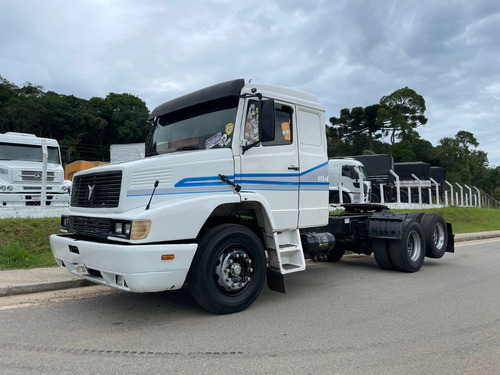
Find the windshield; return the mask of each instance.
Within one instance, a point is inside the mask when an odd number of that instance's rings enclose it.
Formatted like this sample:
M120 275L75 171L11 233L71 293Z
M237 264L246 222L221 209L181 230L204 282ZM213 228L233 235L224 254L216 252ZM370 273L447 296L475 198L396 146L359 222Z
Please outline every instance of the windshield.
M364 166L360 166L358 167L360 171L363 175L364 180L368 180L369 178L366 170Z
M147 147L147 156L187 150L198 150L216 148L226 148L231 146L238 101L233 98L228 98L188 108L161 116L156 122L153 131L151 139Z
M0 145L0 160L17 160L28 161L41 162L43 161L42 148L41 146L20 144L5 143L1 142ZM56 147L47 147L48 153L48 162L51 163L60 164L60 160L59 149Z

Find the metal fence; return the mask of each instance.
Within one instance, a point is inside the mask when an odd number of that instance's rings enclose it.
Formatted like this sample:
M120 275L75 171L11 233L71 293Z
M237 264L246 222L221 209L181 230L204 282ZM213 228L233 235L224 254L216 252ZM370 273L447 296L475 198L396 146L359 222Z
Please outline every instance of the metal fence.
M384 204L393 208L430 208L456 206L465 207L493 208L500 209L500 203L490 195L475 186L470 187L466 184L461 184L457 183L453 184L445 180L443 185L432 178L424 181L419 179L412 174L414 181L401 180L394 171L390 170L390 172L395 178L395 186L381 183L377 186L380 192L384 192L389 188L395 191L395 199L389 202L384 202L384 194L380 194L380 204ZM350 203L368 203L363 192L363 175L358 171L360 183L360 194L352 195L359 200ZM336 204L331 204L332 208L344 204L343 195L339 194L340 203ZM345 191L342 182L335 186L340 192ZM404 191L406 199L401 199Z

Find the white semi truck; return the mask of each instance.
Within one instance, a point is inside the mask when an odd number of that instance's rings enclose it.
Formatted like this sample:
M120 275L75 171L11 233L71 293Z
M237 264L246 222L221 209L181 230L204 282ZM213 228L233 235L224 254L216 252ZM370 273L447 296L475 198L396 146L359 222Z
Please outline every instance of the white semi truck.
M146 154L144 159L99 167L77 173L74 177L69 212L61 217L61 229L67 233L52 235L50 239L54 256L60 266L72 273L101 284L129 292L153 292L178 289L187 283L194 299L208 311L221 314L238 312L250 306L258 296L266 280L271 289L284 292L284 274L306 270L306 258L327 261L338 261L346 250L374 256L380 267L414 273L421 268L425 256L439 258L447 251L454 252L452 228L439 214L410 214L388 212L385 206L366 204L346 204L344 213L337 216L329 216L328 161L323 107L313 95L286 88L248 83L240 79L218 84L169 101L157 107L151 114L152 130L146 142Z
M371 184L363 164L359 161L353 158L332 158L328 160L329 194L329 203L334 205L341 203L370 203L371 188Z
M57 140L37 137L33 134L9 132L0 135L0 208L5 207L41 206L43 184L45 183L46 200L44 204L52 206L68 206L71 181L64 181L64 170L61 163L60 149ZM46 152L46 167L44 171L44 148Z

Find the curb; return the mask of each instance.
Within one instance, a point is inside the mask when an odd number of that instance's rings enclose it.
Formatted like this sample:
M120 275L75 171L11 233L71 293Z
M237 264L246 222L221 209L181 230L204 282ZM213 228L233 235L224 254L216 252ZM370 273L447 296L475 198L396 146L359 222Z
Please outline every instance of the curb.
M500 237L500 234L497 230L496 232L492 232L488 233L488 232L480 234L481 233L473 234L456 234L454 238L454 243L460 242L464 242L480 240L498 238Z
M0 297L35 293L58 290L66 289L96 285L96 284L88 280L84 279L76 279L76 280L54 281L56 282L41 283L14 285L0 288Z

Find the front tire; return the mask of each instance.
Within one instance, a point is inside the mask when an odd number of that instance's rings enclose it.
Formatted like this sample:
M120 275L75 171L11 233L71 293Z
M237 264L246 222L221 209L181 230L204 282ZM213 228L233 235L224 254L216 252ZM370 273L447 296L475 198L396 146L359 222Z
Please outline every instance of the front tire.
M261 292L265 280L266 262L263 244L257 235L247 227L235 224L223 224L210 229L200 237L198 249L193 261L188 277L188 283L191 294L197 303L205 309L215 314L228 314L242 311L251 305Z

